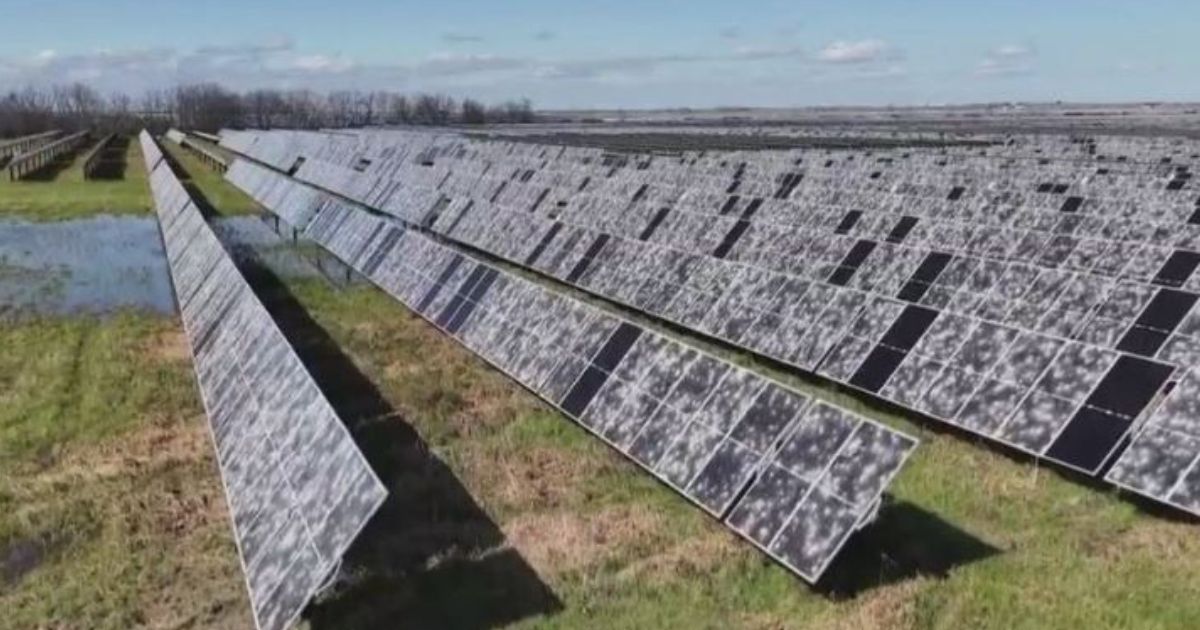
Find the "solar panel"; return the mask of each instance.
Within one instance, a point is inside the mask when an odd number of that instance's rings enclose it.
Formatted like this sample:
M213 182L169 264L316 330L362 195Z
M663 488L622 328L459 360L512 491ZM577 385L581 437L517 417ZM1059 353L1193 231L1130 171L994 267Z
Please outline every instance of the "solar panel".
M343 554L385 499L386 490L363 457L339 418L171 171L153 139L144 131L140 137L172 278L214 444L236 540L257 627L263 630L288 628L335 570Z
M1166 190L1164 176L1176 177L1174 167L1159 163L1164 148L1153 140L1106 139L1110 154L1127 152L1096 181L1094 145L1083 157L1052 158L1020 141L984 157L951 150L904 152L901 160L855 160L856 154L806 160L814 151L684 155L684 160L650 160L637 169L602 158L595 149L561 148L552 158L538 144L471 140L453 134L365 131L342 137L294 132L249 132L228 137L256 158L278 166L301 155L307 160L296 176L412 223L434 202L451 208L426 226L437 234L543 272L593 293L864 391L1031 454L1092 474L1100 472L1144 420L1173 380L1200 360L1200 314L1193 312L1200 281L1192 260L1200 253L1200 228L1193 227L1194 199ZM881 339L907 302L934 313L933 321L903 349ZM1149 388L1114 410L1113 394L1126 379ZM855 329L871 308L890 314L869 331ZM350 156L371 154L371 169L348 174ZM529 211L531 201L549 187L556 204ZM642 237L661 207L669 211ZM917 218L900 232L897 222Z
M872 517L881 494L917 444L913 438L801 393L616 316L479 261L390 220L327 197L305 233L422 317L553 405L595 435L811 583L817 581L852 533ZM231 179L251 191L276 185L281 176L234 165Z

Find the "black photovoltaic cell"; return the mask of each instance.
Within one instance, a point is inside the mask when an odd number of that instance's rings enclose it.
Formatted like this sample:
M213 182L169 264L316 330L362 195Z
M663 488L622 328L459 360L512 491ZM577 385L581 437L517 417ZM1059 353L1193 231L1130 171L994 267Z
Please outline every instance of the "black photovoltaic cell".
M561 230L564 225L560 222L555 222L539 242L535 248L525 260L524 265L531 266L535 264L549 245Z
M1074 196L1066 199L1060 209L1063 213L1073 213L1078 211L1083 202L1083 198Z
M815 581L850 535L871 511L879 496L914 447L915 441L835 407L812 403L806 396L522 279L500 272L489 285L490 274L467 273L489 266L467 260L455 274L441 273L457 256L451 250L410 230L393 246L370 279L405 304L416 305L443 276L443 296L434 301L435 325L455 295L463 295L443 330L540 395L557 404L568 415L809 581ZM380 218L344 205L325 209L341 226L337 230L307 229L306 234L344 260L371 258L358 251L357 233L369 233ZM819 417L846 429L848 437L830 444L827 430L816 426ZM810 486L814 492L774 495L766 492L781 482ZM789 463L801 454L815 472L804 472ZM449 330L468 304L475 306L458 330ZM789 467L776 462L776 448L787 448Z
M910 216L903 216L888 235L887 240L890 243L902 243L918 222L918 218Z
M1197 300L1197 296L1191 293L1172 289L1160 289L1146 306L1138 318L1124 335L1117 346L1118 350L1153 358L1167 340L1169 336L1188 314Z
M1086 406L1079 409L1066 427L1047 452L1047 456L1061 462L1067 463L1083 471L1092 472L1099 470L1126 434L1132 423L1131 419L1118 416Z
M200 210L187 199L188 195L165 162L155 166L152 160L159 148L145 131L140 136L166 254L209 425L256 626L262 630L289 628L336 568L343 554L385 499L386 492L324 396L201 215Z
M1183 250L1176 250L1164 264L1154 279L1155 284L1176 288L1181 287L1190 279L1195 270L1200 264L1200 253Z
M856 224L862 215L862 211L856 210L850 210L844 217L835 229L835 233L840 234L847 234Z
M922 299L932 283L937 279L953 258L951 254L940 252L934 252L927 255L908 282L903 286L898 296L900 299L911 302L918 302Z
M730 195L718 213L723 216L726 215L732 211L740 201L740 197L737 195Z
M857 241L843 259L830 277L829 282L834 285L843 286L852 278L858 269L877 246L876 242L864 239Z
M871 393L877 393L886 383L907 356L905 352L879 345L874 348L851 378L849 383Z
M642 241L648 241L653 235L659 226L664 221L670 210L668 207L663 207L658 210L650 222L638 237Z
M1137 418L1162 387L1173 372L1173 368L1161 363L1126 355L1118 358L1106 375L1086 401L1088 406L1124 416L1132 419Z
M463 261L461 257L452 260L435 283L431 286L423 298L416 307L418 311L424 313L436 298L444 285L457 270Z
M572 270L568 276L566 281L569 283L574 283L585 273L595 258L609 241L610 237L608 234L600 234L595 239L583 257Z
M750 226L750 222L743 220L738 220L729 231L712 255L717 258L725 258L738 241Z
M880 342L883 345L905 352L911 349L921 338L938 317L938 311L918 306L907 306L884 335Z

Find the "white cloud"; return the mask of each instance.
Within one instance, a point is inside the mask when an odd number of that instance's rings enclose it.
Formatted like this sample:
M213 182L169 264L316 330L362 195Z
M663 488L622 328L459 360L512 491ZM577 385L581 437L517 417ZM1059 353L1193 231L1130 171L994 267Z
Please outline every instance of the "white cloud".
M318 54L312 55L304 55L294 58L290 63L290 67L298 70L317 73L324 72L340 73L345 72L351 69L355 66L354 62L344 57L334 57Z
M1006 44L996 48L990 52L990 56L994 58L1018 58L1031 56L1034 54L1032 48L1028 46L1017 44Z
M827 45L818 52L817 58L822 61L830 63L865 63L879 60L884 58L893 52L887 43L877 38L857 41L835 41Z
M1017 44L1006 44L990 50L974 68L974 75L982 77L1009 77L1029 75L1035 73L1034 62L1037 53L1032 46Z

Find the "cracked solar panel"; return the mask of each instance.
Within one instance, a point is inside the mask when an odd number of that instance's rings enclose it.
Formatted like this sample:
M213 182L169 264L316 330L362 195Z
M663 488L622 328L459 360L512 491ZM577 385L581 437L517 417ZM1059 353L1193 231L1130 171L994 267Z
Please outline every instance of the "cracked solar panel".
M152 191L180 311L195 363L195 371L208 418L256 625L263 630L288 628L336 569L344 553L386 497L386 491L274 322L251 290L166 164L154 169L147 151ZM154 142L143 132L143 147Z
M786 439L793 452L821 451L822 434L795 430L813 405L807 396L541 286L473 260L410 230L390 241L365 242L360 235L377 232L381 218L344 206L318 211L306 234L363 272L373 282L495 366L553 404L593 433L714 516L725 520L745 501L745 492L772 469L774 457ZM780 523L788 528L786 548L773 549L770 543L735 527L742 535L809 581L816 581L851 533L871 515L880 495L916 445L916 440L824 403L819 408L835 413L850 425L854 438L828 453L825 473L814 476L816 492L769 500L759 496L757 502L787 515ZM726 280L712 276L692 280L701 289ZM500 280L480 290L488 273L499 273ZM388 248L364 255L362 248ZM373 260L371 271L362 267L365 260ZM857 308L856 300L841 309Z

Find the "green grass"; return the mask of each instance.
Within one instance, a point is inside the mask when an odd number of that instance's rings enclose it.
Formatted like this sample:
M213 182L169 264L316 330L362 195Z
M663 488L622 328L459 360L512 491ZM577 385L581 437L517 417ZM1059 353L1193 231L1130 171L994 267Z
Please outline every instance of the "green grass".
M245 215L257 215L262 211L261 207L242 191L225 181L222 174L208 166L193 153L164 138L159 144L184 171L181 175L185 185L191 184L200 191L214 213L224 216ZM197 197L193 189L193 198Z
M832 574L862 589L855 597L813 591L603 445L373 288L336 291L316 281L288 281L301 303L449 467L561 601L562 611L521 619L517 628L647 627L749 628L1191 628L1200 616L1200 540L1194 525L1147 514L1109 490L1089 487L1034 464L1005 456L969 439L934 432L824 387L820 394L921 436L923 444L891 490L892 503L881 512L879 528L856 540ZM452 607L471 598L466 588L435 581L421 595ZM361 615L337 618L341 627L370 627ZM897 565L922 568L911 576ZM934 573L950 563L946 578ZM477 547L463 553L485 555Z
M0 628L246 627L248 609L216 470L182 335L175 320L149 314L125 313L107 318L50 318L4 320L0 333L0 511Z
M30 179L13 182L8 180L6 171L0 179L0 218L16 218L32 221L59 221L103 214L124 215L149 213L151 206L147 178L139 143L134 141L130 143L125 155L125 165L122 178L110 180L84 180L82 170L82 160L89 147L82 149L51 168L52 180Z

